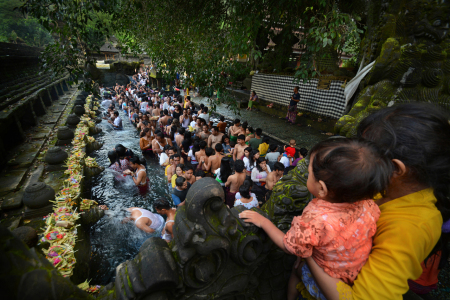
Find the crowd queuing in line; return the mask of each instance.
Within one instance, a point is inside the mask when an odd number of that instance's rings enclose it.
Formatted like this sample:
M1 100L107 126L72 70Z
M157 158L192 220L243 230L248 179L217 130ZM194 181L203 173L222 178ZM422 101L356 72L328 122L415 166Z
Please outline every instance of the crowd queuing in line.
M302 288L307 290L316 299L347 299L399 299L409 290L425 295L435 289L439 272L447 261L447 243L450 230L449 179L450 159L450 124L434 107L418 104L409 104L377 111L359 124L357 139L330 139L319 143L311 149L307 185L308 190L316 197L305 208L301 216L294 217L291 228L287 233L282 232L272 222L253 210L245 210L239 215L242 219L263 229L276 245L288 253L298 256L289 282L288 299L297 299ZM188 191L192 184L206 177L214 177L224 188L226 205L230 207L241 205L249 209L259 206L269 199L273 187L288 170L296 166L309 152L303 148L297 150L295 140L282 147L271 143L269 138L262 136L262 128L252 128L237 118L229 128L223 117L216 125L210 120L207 107L201 105L198 111L189 97L150 89L145 84L146 72L135 75L135 85L122 86L116 85L112 94L105 94L103 87L104 104L108 109L107 119L117 131L122 128L121 115L135 125L140 134L140 147L143 154L153 156L165 170L167 185L173 204L163 198L156 200L154 206L157 213L168 216L163 228L163 239L172 240L176 207L184 205ZM120 144L109 155L112 169L132 176L135 183L143 194L148 188L145 164ZM145 232L154 232L161 222L147 210L131 208L131 219ZM288 115L295 113L295 103L290 103ZM296 89L292 101L298 98Z

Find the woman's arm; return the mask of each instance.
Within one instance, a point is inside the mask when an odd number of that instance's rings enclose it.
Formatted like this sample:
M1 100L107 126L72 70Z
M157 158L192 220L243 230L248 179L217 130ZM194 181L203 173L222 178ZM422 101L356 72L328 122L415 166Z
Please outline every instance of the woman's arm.
M258 176L259 172L256 167L254 168L253 169L251 173L251 180L254 182L258 182L261 180L257 179L257 174Z

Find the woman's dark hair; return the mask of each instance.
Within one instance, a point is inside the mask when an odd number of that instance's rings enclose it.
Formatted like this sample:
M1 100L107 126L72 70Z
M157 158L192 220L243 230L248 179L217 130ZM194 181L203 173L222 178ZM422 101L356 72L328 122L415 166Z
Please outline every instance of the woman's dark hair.
M164 198L159 198L153 203L153 207L156 211L156 209L160 210L163 209L167 209L167 210L171 208L169 201Z
M358 125L357 135L374 142L389 159L398 159L406 166L412 184L417 183L432 188L437 201L436 206L442 215L444 222L448 221L450 217L450 203L449 199L450 189L450 125L448 120L437 107L427 103L408 103L382 109L368 116ZM449 239L449 234L443 234L435 247L429 255L429 257L442 249L442 253L439 268L443 268L447 262L448 252L447 246Z
M134 156L130 158L130 162L134 164L141 164L141 161L139 157L138 156Z
M117 154L119 157L120 158L121 158L125 157L126 151L125 147L119 144L115 146L115 150Z
M245 129L248 129L250 133L254 133L254 131L253 127L249 126Z
M230 159L227 157L225 157L221 159L220 171L220 175L221 181L225 183L228 179L229 176L232 175L232 170L230 162Z
M193 145L192 150L193 155L195 156L195 153L198 151L200 151L199 141L194 141Z
M262 162L266 162L265 158L263 157L259 157L256 161L256 167L259 172L263 172L263 171L260 165Z
M264 138L263 136L262 142L265 143L269 144L270 140L270 138L266 136Z
M248 122L246 121L242 123L241 126L244 130L247 129L248 126Z
M172 141L175 140L175 134L177 131L177 127L174 125L172 125L170 133L170 138Z
M247 199L251 197L250 194L250 182L249 184L248 180L245 180L243 184L240 186L239 191L240 194L242 198L247 198Z
M255 149L256 150L252 150L249 156L250 163L250 167L251 169L254 165L254 164L256 161L254 157L258 152L259 154L259 150Z
M437 201L436 205L446 222L450 217L450 203L449 199L450 189L450 125L448 120L434 105L423 103L409 103L382 109L365 118L358 127L358 136L374 142L390 160L397 159L404 163L410 173L411 180L420 184L433 188Z
M176 165L176 168L180 167L182 170L183 172L185 168L185 165L180 163ZM176 169L175 170L176 172Z
M377 148L375 144L369 141L360 139L332 138L324 141L320 142L314 146L310 153L312 160L312 167L314 176L317 181L321 180L325 183L329 192L329 197L339 203L346 202L350 203L366 199L372 199L376 194L380 193L384 196L394 169L394 167L390 160Z
M110 161L110 166L117 162L119 165L120 166L121 166L119 158L116 152L112 150L108 152L108 157Z

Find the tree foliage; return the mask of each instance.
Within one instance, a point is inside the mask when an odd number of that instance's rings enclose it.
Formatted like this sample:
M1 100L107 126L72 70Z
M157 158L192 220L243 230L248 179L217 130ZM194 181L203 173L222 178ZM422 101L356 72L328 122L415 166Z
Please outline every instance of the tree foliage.
M241 78L265 56L267 60L276 61L282 69L292 52L292 46L300 41L305 47L306 55L302 56L302 64L297 74L298 78L306 79L313 76L313 66L310 58L315 56L324 45L332 45L336 51L342 51L344 45L343 41L354 34L355 25L348 25L348 29L342 29L345 24L354 22L350 16L337 10L333 0L308 1L300 0L160 0L74 0L70 1L50 0L27 0L21 8L22 12L30 14L39 19L46 28L61 37L56 43L48 47L46 54L47 66L59 71L64 68L77 75L83 74L83 65L79 62L88 62L92 52L98 51L104 38L114 34L120 41L124 52L145 53L151 57L159 74L167 78L173 79L176 73L187 74L186 85L198 86L203 94L208 95L214 90L219 90L220 101L234 105L224 86ZM266 51L269 37L276 43L275 51ZM251 60L247 63L241 63L236 60L237 55L247 55Z

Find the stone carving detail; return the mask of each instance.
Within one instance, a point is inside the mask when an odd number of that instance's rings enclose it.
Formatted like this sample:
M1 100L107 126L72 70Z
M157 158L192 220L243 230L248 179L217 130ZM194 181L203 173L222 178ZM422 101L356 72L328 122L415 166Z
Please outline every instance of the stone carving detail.
M74 133L69 127L65 126L60 126L58 129L57 134L57 138L60 140L65 140L63 141L69 140L69 141L73 139L74 135Z
M83 106L79 105L75 105L74 109L74 113L78 116L82 116L85 112L85 110Z
M53 147L49 149L45 157L45 162L49 164L60 164L64 162L68 157L68 154L59 147Z
M126 262L117 267L115 283L107 286L100 292L99 299L131 299L146 295L150 299L281 299L286 299L286 286L292 266L296 258L278 250L264 232L258 227L244 223L237 215L246 208L239 206L229 209L224 203L224 190L213 178L207 178L194 184L188 192L186 204L178 209L174 226L174 240L169 244L158 238L151 238L144 243L135 259ZM253 209L266 216L270 215L279 222L277 226L288 229L293 216L300 213L311 196L304 190L306 171L304 160L296 169L292 170L285 180L280 184L263 210ZM283 218L282 214L290 215Z
M80 121L80 119L77 115L73 114L70 114L67 119L66 123L70 126L72 127L76 127Z
M25 190L23 197L23 202L28 208L35 209L41 208L51 204L50 201L55 199L55 192L52 187L49 186L42 182L38 182L29 185Z
M406 1L383 0L379 10L375 8L377 2L371 1L372 8L368 10L368 28L360 57L366 56L365 65L376 59L375 65L360 85L361 90L355 103L350 112L339 120L335 127L335 131L342 135L350 137L356 135L356 128L360 121L372 112L395 103L402 103L415 101L432 103L450 112L450 39L449 35L450 21L450 2Z

